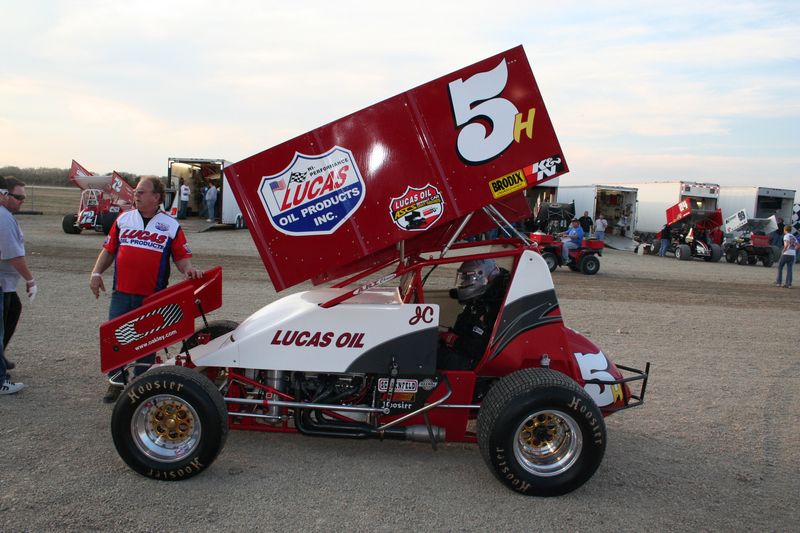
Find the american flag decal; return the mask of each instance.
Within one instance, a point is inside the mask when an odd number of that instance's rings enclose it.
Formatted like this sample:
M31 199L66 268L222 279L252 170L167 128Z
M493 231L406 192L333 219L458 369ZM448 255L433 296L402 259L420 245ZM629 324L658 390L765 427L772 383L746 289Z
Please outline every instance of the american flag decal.
M115 330L115 339L122 345L126 345L148 336L156 332L166 328L180 321L183 317L181 309L178 304L170 304L143 315L122 325ZM151 316L160 314L163 319L163 323L157 327L143 333L138 333L135 328L136 323Z

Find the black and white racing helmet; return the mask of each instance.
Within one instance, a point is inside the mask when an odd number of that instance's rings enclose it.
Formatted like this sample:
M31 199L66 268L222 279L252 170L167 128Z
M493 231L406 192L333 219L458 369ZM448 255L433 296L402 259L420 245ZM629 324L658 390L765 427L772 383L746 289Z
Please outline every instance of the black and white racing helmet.
M459 301L464 302L480 296L485 293L489 282L501 271L493 259L486 259L484 260L471 260L463 262L457 271L456 288Z

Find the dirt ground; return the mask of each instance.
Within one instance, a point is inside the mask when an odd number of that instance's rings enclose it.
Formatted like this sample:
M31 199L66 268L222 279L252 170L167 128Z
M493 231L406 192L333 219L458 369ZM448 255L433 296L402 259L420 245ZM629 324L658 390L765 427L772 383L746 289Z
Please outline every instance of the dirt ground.
M19 395L0 398L0 531L106 530L124 531L295 530L497 530L640 531L644 530L795 531L800 520L800 360L797 347L800 291L772 287L776 268L666 259L608 250L596 277L559 270L553 276L566 324L593 339L615 362L640 368L653 363L645 406L608 417L608 446L604 461L592 479L578 491L556 499L519 497L495 480L473 445L447 444L434 453L427 444L392 441L356 441L233 432L217 461L201 475L183 483L156 482L133 473L116 454L109 430L111 407L100 402L107 384L99 370L97 325L107 317L108 295L96 301L88 291L88 274L104 237L98 234L64 235L58 215L20 215L31 265L41 290L36 301L24 308L20 325L7 353L18 365L12 376L28 386ZM276 298L247 231L198 231L203 225L192 219L185 226L199 267L224 266L224 306L213 317L241 320ZM445 287L453 278L445 271L431 282Z

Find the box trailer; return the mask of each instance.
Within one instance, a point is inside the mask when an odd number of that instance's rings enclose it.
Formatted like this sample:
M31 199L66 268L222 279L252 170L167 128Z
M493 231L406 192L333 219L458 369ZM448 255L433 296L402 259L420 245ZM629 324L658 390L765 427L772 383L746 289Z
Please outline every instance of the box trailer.
M190 197L188 207L188 213L193 216L203 213L206 217L223 224L234 225L238 228L245 228L244 219L223 170L231 163L223 159L181 158L168 158L168 182L167 199L168 213L173 216L177 216L179 204L179 186L181 178L190 187ZM205 208L203 195L204 185L209 182L213 182L219 190L214 214L204 214Z
M636 223L637 201L638 192L634 187L610 185L584 185L580 186L563 186L558 188L557 199L559 203L574 203L576 217L581 217L586 211L594 221L601 212L609 223L607 233L610 235L618 232L620 227L619 223L623 217L627 217L627 227L625 235L631 236L637 228Z
M637 189L638 208L635 221L637 229L640 233L656 233L660 231L666 222L666 210L677 203L686 200L691 209L696 210L712 211L718 208L718 201L721 187L717 184L688 181L671 181L669 182L630 183L625 183L624 186Z
M763 219L774 215L778 221L782 220L786 223L792 219L792 208L796 190L749 186L725 186L720 189L718 205L725 217L731 216L744 209L750 218Z

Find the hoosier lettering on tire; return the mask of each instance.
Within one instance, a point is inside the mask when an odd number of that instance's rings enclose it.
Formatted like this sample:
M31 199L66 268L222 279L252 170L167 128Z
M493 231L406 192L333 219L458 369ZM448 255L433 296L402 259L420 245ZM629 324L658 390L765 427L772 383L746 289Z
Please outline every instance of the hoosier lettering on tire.
M556 371L540 368L530 368L518 371L502 379L491 388L484 401L478 417L478 442L482 456L497 478L515 491L531 496L557 496L573 491L591 478L603 459L606 443L605 425L601 412L586 392L566 376Z
M145 476L161 480L176 481L193 477L211 464L223 447L228 432L227 411L222 396L205 376L185 367L171 366L157 368L144 374L128 386L115 405L111 425L113 441L120 456L132 469Z

